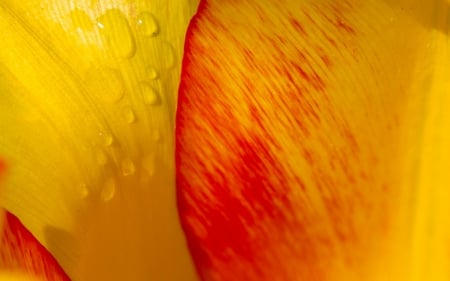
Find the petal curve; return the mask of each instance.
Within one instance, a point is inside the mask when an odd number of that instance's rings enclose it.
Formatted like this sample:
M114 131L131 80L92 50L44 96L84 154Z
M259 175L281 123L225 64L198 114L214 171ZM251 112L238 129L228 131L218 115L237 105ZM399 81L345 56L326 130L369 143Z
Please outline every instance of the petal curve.
M446 140L449 119L441 116L440 126L430 125L427 120L434 113L424 104L430 96L444 102L449 93L448 80L443 77L449 68L448 43L448 4L444 1L434 1L423 4L419 1L217 1L203 1L202 8L190 26L183 65L176 130L177 179L180 214L193 256L203 280L423 280L433 271L433 280L448 280L448 229L450 222L448 212L435 212L415 204L414 200L430 203L433 197L443 211L448 207L448 177L441 176L437 184L421 166L431 169L448 167L441 162L434 167L431 163L437 158L421 155L424 147L438 153L431 140L425 147L421 139L436 134ZM438 240L429 234L426 223L431 223L442 239ZM419 184L416 180L417 172L427 179ZM447 246L426 248L439 242ZM436 194L430 191L430 186L438 186ZM429 129L435 133L429 135L423 131Z
M5 39L0 50L0 154L4 156L10 166L10 172L0 204L21 220L27 229L52 253L73 280L142 280L146 278L196 279L178 220L175 202L173 151L173 131L176 99L185 31L190 18L197 8L197 1L183 0L128 1L90 0L80 1L38 0L14 1L0 1L0 31ZM172 268L174 263L180 268L176 272Z

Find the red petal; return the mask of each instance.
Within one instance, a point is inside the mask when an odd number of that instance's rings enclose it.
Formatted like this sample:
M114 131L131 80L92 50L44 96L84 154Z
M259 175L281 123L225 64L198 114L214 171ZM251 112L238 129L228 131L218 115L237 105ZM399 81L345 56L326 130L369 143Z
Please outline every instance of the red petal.
M33 236L14 215L7 213L6 216L1 245L0 254L0 261L1 269L8 270L26 272L34 275L48 281L66 281L70 280L58 263L52 256Z
M383 170L376 165L381 153L377 150L376 136L358 134L358 129L365 121L364 110L358 120L348 113L354 107L361 108L372 101L372 97L361 91L342 94L335 79L343 64L371 66L372 61L351 60L355 51L350 42L358 42L359 31L348 18L361 12L353 1L250 1L203 1L188 30L178 104L176 134L176 159L178 203L181 220L195 264L203 280L239 280L254 281L277 280L357 280L366 274L365 267L377 253L390 211L387 206L390 188L385 184ZM348 97L352 94L356 102L348 107ZM326 56L331 49L334 56Z

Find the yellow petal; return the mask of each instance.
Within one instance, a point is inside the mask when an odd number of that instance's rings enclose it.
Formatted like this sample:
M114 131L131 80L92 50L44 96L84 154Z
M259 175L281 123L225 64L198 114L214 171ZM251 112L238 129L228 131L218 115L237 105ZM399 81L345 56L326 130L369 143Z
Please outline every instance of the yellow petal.
M425 280L442 281L450 279L450 189L450 175L447 168L450 164L450 115L445 105L450 104L450 35L450 1L433 1L403 0L399 1L387 0L390 5L398 8L410 18L419 23L422 28L427 32L422 36L413 33L411 29L405 31L411 32L411 37L418 36L421 46L410 46L418 50L412 73L414 78L411 82L403 114L410 120L404 135L405 140L402 144L404 152L404 158L403 163L410 163L409 172L405 175L402 183L404 190L401 212L398 217L403 223L397 222L403 236L397 237L397 247L392 240L393 249L400 250L399 244L403 241L410 246L409 251L403 254L407 267L404 272L409 272L405 279L416 281Z
M8 178L0 204L21 219L25 225L56 258L73 280L196 280L195 275L178 221L174 197L173 131L175 107L185 32L189 20L197 8L198 1L184 0L138 1L114 1L90 0L82 1L36 0L18 1L8 0L0 2L0 31L4 39L0 53L0 153L10 166Z
M450 175L448 171L450 164L450 112L447 107L450 103L450 38L449 34L450 28L450 5L444 1L443 5L435 11L437 27L432 33L431 39L428 43L426 52L430 57L429 65L423 65L424 70L429 71L430 75L425 78L427 83L420 90L424 91L421 108L424 113L421 120L422 124L419 128L422 137L416 140L421 147L414 152L419 162L415 169L415 173L411 180L412 219L414 223L411 230L412 250L411 280L417 281L424 280L450 280Z
M38 281L41 279L37 279L33 277L21 274L14 273L8 272L0 272L0 281Z

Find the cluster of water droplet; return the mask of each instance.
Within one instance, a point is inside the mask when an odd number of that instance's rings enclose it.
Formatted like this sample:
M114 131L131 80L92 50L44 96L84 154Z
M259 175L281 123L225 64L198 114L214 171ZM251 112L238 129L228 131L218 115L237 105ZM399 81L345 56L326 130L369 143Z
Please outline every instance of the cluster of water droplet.
M164 74L169 72L174 67L176 59L173 46L161 36L161 28L155 15L148 11L143 11L133 16L127 16L119 8L106 9L101 15L93 15L93 12L75 9L70 14L71 27L76 31L81 41L92 45L98 49L97 56L101 59L86 70L84 85L89 94L105 111L110 112L113 117L119 118L115 121L106 122L121 122L125 125L135 124L134 129L128 129L131 136L139 130L148 129L148 136L149 142L157 143L161 137L159 128L160 124L150 124L154 116L156 108L161 106L165 101L161 93L161 85ZM95 190L87 183L80 184L81 198L88 198L93 193L98 193L103 201L109 201L114 198L123 181L130 182L125 178L136 177L152 177L155 169L155 153L144 149L142 155L133 157L119 140L120 136L107 124L104 129L97 133L97 140L93 141L93 159L103 172L102 184L91 184L99 187ZM152 129L136 126L137 120L145 119Z

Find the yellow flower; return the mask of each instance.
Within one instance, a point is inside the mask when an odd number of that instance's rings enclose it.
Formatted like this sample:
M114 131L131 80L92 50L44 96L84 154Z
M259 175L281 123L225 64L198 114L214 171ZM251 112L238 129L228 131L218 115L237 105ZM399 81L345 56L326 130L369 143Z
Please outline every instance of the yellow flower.
M314 1L284 0L204 0L187 37L176 129L178 202L184 231L201 280L375 280L437 281L450 279L450 178L445 168L450 165L450 117L446 107L450 103L449 4L447 0ZM0 154L10 166L1 205L17 217L52 254L73 280L197 280L178 221L175 199L174 130L178 88L186 27L198 5L196 1L93 0L67 1L49 0L3 1L0 5L0 30L4 38L0 56Z
M128 1L87 0L82 1L36 0L0 2L0 31L4 39L0 54L0 154L8 165L8 173L0 204L17 217L54 256L73 280L197 280L178 221L175 201L173 139L176 98L186 27L198 4L196 0Z

